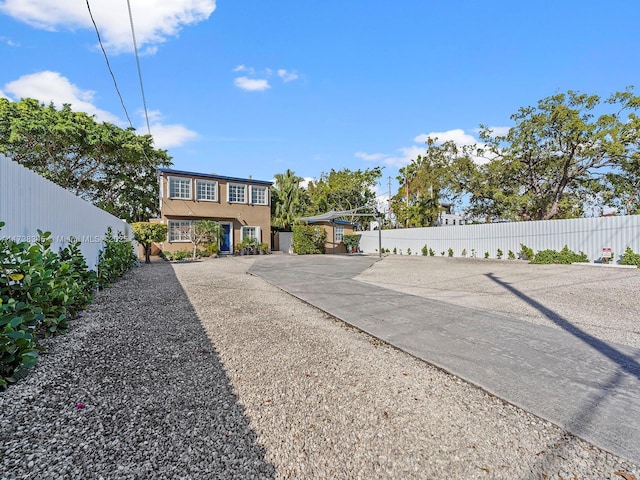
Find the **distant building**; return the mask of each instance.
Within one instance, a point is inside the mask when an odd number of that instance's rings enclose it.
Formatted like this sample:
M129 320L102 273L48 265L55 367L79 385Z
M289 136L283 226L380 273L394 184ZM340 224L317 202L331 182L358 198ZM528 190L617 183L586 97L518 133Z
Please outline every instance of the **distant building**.
M453 212L453 204L449 203L440 203L444 210L439 214L437 225L440 226L458 226L466 224L465 218L461 215Z

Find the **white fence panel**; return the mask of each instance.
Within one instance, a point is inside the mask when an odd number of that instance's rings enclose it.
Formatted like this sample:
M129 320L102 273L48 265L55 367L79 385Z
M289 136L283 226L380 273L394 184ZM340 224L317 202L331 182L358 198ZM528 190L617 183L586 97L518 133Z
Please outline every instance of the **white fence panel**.
M293 232L278 232L279 240L279 251L286 253L293 253Z
M453 249L455 256L461 256L464 249L470 257L474 250L477 257L483 257L487 251L490 258L496 258L498 249L501 249L505 259L510 249L517 256L522 244L536 251L547 249L560 250L566 245L573 252L585 252L591 261L601 259L603 247L611 248L617 261L629 245L636 253L640 252L640 215L630 215L593 218L488 224L406 229L382 230L382 248L391 250L395 248L405 254L410 247L412 254L421 255L423 246L430 248L439 256L443 251L447 256L449 248ZM378 252L378 231L361 232L360 249L368 254Z
M11 238L17 241L28 241L32 243L37 239L38 230L51 232L53 241L52 247L54 251L66 246L71 236L81 241L81 250L90 269L95 269L108 227L112 228L114 235L121 232L131 239L133 238L131 227L124 221L102 210L4 156L0 156L0 221L5 222L5 226L0 231L0 238Z

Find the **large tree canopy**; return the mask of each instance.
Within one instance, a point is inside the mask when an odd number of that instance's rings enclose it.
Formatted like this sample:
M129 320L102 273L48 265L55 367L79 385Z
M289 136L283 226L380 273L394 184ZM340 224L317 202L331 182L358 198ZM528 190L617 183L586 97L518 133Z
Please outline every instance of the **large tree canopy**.
M489 129L483 129L480 136L487 146L485 154L490 161L478 167L475 175L471 176L465 187L471 196L471 213L484 216L520 220L541 220L582 216L585 204L593 203L594 199L611 200L611 194L624 195L637 208L639 170L638 149L640 138L640 123L635 113L640 106L640 98L633 95L630 88L625 91L616 93L603 102L598 95L588 95L573 91L554 95L539 101L537 107L524 107L511 117L516 124L505 136L493 136Z
M310 206L307 210L307 215L313 215L325 213L331 210L344 211L358 209L358 213L363 214L369 213L377 216L376 205L376 197L375 188L379 178L383 175L380 166L370 169L353 171L346 169L337 171L332 169L329 173L323 173L319 179L309 183L308 190ZM353 215L347 220L365 223L360 217Z
M158 214L158 183L156 173L156 168L172 165L166 151L154 149L152 137L148 135L136 135L133 129L123 129L109 123L99 123L91 116L85 113L72 111L68 104L57 110L53 104L47 106L32 99L22 99L18 103L0 97L0 152L101 208L129 222L144 221Z

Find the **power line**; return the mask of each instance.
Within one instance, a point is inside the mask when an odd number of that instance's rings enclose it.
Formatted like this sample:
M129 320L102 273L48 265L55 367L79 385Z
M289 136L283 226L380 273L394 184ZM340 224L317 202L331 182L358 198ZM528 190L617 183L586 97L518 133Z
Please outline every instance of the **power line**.
M136 61L141 92L147 127L149 135L151 134L149 119L144 90L141 70L138 51L133 20L130 2L130 0L127 0L128 11L129 15L132 36Z
M102 43L101 37L90 7L89 0L86 0L86 3L92 23L96 32L99 44L104 56L108 69L113 81L117 94L119 98L127 119L131 128L134 128L132 122L130 118L123 99L119 89L117 83L115 76L113 72L106 52Z

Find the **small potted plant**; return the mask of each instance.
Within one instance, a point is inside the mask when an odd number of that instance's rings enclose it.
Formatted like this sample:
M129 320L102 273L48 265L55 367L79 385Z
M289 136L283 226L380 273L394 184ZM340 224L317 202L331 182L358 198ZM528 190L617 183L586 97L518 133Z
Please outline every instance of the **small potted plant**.
M356 253L357 251L358 244L360 240L361 234L344 234L342 240L346 247L347 253Z

